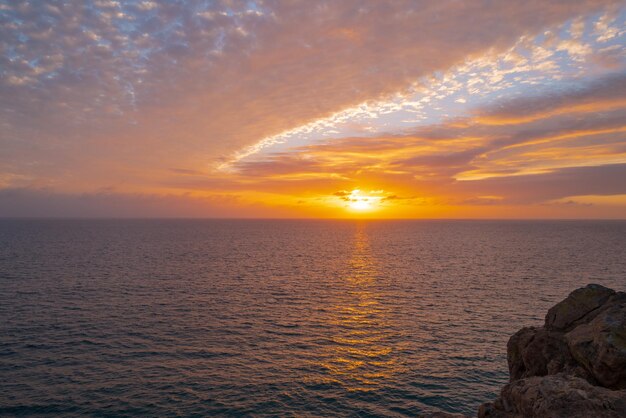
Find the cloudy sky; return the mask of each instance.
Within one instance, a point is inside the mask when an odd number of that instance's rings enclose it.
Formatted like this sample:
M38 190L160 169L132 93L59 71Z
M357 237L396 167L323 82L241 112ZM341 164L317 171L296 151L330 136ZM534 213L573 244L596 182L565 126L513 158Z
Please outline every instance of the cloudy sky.
M598 0L527 1L309 1L0 1L0 216L196 217L591 218L626 218L626 2Z

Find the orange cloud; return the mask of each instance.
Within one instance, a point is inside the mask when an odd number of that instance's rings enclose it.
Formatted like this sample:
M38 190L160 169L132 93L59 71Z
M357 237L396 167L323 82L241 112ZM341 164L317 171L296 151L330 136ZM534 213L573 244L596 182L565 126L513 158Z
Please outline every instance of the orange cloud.
M567 107L560 101L555 102L548 91L544 99L553 106L543 105L545 112L541 117L505 126L482 123L482 116L420 128L410 135L381 137L347 138L302 147L254 161L242 162L236 165L238 177L257 180L253 187L281 193L300 195L304 189L312 196L336 195L336 191L366 188L406 197L402 204L395 202L385 209L389 212L402 212L405 208L392 208L406 204L416 207L426 199L429 204L442 207L454 202L464 205L488 206L540 202L588 193L595 189L598 194L626 192L626 186L618 180L626 163L626 105L607 111L597 107L588 95L579 95L570 99ZM605 80L608 89L620 90L624 78L611 76ZM526 98L521 98L519 103L510 101L505 105L512 109L525 109ZM577 179L578 173L589 173L590 181ZM567 109L576 108L574 112L555 112L552 108ZM585 109L577 107L577 99L587 102ZM560 178L558 188L549 185ZM516 184L513 188L501 187L502 184ZM534 102L539 104L541 97L534 97Z
M361 190L381 207L376 216L403 217L499 214L509 205L538 204L574 196L626 193L607 177L622 174L626 112L626 80L621 72L565 91L551 91L480 106L460 115L442 109L443 120L406 130L395 125L370 137L366 129L357 135L315 142L310 125L325 119L359 105L385 100L468 60L484 60L485 69L492 54L503 53L514 67L555 73L554 63L546 61L548 42L574 56L608 60L617 72L622 67L622 48L595 51L580 39L585 29L577 26L575 39L562 44L554 35L541 45L529 45L529 58L511 50L512 45L525 45L525 39L573 19L620 8L620 1L549 2L534 0L523 2L368 2L347 0L320 5L315 2L253 3L211 2L150 2L149 6L118 3L66 2L55 6L35 2L6 6L0 19L2 77L0 81L0 216L49 208L51 213L78 211L101 213L208 216L350 216L338 192ZM406 107L417 113L462 87L469 98L505 80L505 72L474 74L468 69L466 86L455 80ZM234 161L230 171L216 169L251 147L295 129L309 143ZM559 174L576 179L588 173L593 180L556 192ZM598 43L620 36L604 18L599 26ZM457 98L448 105L481 102Z

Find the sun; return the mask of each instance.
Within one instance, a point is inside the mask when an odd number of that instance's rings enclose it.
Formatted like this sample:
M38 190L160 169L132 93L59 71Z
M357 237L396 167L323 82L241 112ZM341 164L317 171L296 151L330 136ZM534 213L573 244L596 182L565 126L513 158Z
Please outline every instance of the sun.
M380 198L381 197L367 194L358 189L354 189L347 197L348 203L348 207L353 210L361 212L370 211L377 209L380 202Z
M366 199L361 199L363 200L358 200L352 201L349 203L349 207L355 210L365 211L371 209L372 207L371 203Z

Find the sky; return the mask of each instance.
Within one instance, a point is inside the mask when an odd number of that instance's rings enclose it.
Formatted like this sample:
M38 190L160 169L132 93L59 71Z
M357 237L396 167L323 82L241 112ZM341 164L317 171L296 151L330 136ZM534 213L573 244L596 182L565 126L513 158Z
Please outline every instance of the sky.
M206 1L14 1L0 0L0 217L198 217L301 218L626 218L626 2L606 0L518 1L352 1Z

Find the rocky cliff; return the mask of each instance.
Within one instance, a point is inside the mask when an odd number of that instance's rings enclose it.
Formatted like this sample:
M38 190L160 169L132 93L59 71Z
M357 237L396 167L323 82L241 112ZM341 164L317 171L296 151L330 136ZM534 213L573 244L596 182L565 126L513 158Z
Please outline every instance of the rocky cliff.
M511 337L507 346L510 383L504 386L498 398L494 402L483 404L478 411L479 418L556 417L626 417L626 293L614 291L599 285L592 284L574 291L565 299L550 309L547 313L544 326L523 328Z

